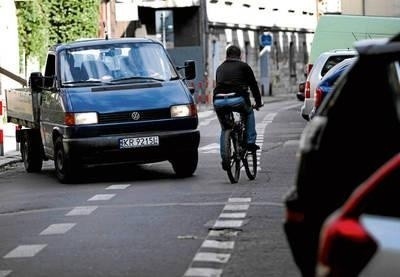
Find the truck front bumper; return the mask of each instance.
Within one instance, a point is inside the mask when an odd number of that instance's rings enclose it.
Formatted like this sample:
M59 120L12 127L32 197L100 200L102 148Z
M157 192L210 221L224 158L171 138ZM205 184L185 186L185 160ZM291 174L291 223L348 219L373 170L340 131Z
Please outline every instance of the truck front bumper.
M148 132L129 134L101 136L97 137L75 138L63 138L63 144L66 154L74 163L78 163L82 166L87 167L101 165L106 165L130 163L135 163L140 164L170 160L181 155L183 155L189 151L197 151L200 140L200 134L198 130L194 130L186 131L170 131L158 133ZM156 146L149 146L130 148L120 148L120 140L125 138L148 137L153 137L155 136L159 137L159 144Z

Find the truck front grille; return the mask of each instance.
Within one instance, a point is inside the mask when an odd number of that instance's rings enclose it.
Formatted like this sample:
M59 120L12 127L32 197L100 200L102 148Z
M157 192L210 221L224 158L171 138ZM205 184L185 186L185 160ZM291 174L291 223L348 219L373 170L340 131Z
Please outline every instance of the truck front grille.
M125 112L111 113L104 113L98 115L98 121L100 124L109 123L130 122L135 121L147 121L151 120L170 119L170 109L157 109L155 110L132 111ZM137 113L140 115L135 114L133 113Z

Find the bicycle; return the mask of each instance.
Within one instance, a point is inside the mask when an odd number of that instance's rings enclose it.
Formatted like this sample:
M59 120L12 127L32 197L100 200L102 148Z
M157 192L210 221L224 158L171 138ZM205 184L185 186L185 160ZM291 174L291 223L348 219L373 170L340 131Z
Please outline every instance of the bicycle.
M240 172L243 166L249 180L255 180L257 173L257 156L256 151L247 151L246 126L245 122L247 117L236 111L230 109L226 111L224 120L226 124L225 126L223 143L221 152L223 168L226 169L228 177L231 183L238 183L240 176Z

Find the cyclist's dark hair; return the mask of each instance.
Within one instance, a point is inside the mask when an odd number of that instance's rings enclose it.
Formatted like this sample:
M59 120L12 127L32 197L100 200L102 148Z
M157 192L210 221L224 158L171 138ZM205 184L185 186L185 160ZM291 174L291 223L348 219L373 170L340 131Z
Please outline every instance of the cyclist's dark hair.
M226 57L229 58L240 58L241 54L241 51L239 47L235 45L231 45L227 47L226 52Z

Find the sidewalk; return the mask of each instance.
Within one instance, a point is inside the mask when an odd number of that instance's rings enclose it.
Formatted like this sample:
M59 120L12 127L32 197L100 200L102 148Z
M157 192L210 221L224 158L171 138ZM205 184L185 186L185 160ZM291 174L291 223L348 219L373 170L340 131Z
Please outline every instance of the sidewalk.
M4 156L0 156L0 170L1 170L8 165L22 161L20 152L15 150L13 151L9 151L5 152ZM290 95L268 96L264 96L263 99L264 103L269 103L273 102L282 101L293 99L297 99L296 98L295 94L290 94ZM212 110L212 106L202 105L202 106L203 107L199 108L199 113L205 113Z

